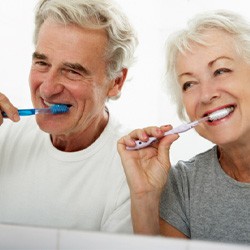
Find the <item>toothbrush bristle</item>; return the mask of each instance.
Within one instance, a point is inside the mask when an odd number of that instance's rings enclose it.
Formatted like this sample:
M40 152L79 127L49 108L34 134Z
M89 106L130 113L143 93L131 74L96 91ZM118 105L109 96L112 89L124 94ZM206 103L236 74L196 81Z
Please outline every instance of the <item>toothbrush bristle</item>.
M228 115L233 109L231 106L230 108L226 108L221 110L216 111L209 115L209 120L212 121L220 119Z
M65 113L69 111L69 107L65 104L54 104L56 105L52 105L50 108L52 114L58 114Z

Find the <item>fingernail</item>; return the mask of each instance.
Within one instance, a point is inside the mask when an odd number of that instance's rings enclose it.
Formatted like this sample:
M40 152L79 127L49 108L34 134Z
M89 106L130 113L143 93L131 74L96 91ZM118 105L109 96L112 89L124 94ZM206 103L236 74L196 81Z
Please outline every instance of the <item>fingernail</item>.
M17 114L16 113L13 117L13 120L16 122L18 122L20 119L19 115Z
M156 132L158 135L162 135L163 133L163 131L162 130L158 128L157 130L156 128Z
M148 137L149 136L145 133L142 134L143 139L147 139Z

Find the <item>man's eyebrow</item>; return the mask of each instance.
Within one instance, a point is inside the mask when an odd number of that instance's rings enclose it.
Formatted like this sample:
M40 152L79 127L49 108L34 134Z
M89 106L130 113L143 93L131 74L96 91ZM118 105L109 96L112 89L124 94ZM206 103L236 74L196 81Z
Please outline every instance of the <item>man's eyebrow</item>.
M66 67L71 68L69 69L75 70L79 72L81 72L85 74L90 75L90 71L88 70L80 64L78 63L72 63L67 62L63 63L63 66ZM37 53L39 52L34 52L32 56L32 60L33 59L48 60L48 58L45 54Z
M32 56L32 59L39 59L44 60L48 60L48 58L45 54L37 53L39 52L34 52Z
M46 55L38 53L39 52L34 52L32 55L32 59L36 59L47 60L48 58Z
M67 62L63 63L64 66L77 71L81 72L85 74L89 74L88 75L90 74L90 71L88 70L80 64L78 63L70 63Z

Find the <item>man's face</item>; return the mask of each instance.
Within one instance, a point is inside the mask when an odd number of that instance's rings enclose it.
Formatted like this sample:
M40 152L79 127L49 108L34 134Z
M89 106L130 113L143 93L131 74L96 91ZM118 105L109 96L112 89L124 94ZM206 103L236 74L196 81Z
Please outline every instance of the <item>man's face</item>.
M70 105L70 112L56 115L46 114L36 116L39 127L44 131L54 135L68 135L81 133L88 130L92 126L101 122L103 118L103 111L107 97L114 95L115 80L109 80L106 74L106 69L107 63L105 59L105 51L107 44L107 36L104 30L91 30L71 24L67 25L57 23L53 20L47 19L42 25L39 33L35 51L33 55L32 65L30 73L30 86L32 101L35 108L45 108L52 104L59 103Z

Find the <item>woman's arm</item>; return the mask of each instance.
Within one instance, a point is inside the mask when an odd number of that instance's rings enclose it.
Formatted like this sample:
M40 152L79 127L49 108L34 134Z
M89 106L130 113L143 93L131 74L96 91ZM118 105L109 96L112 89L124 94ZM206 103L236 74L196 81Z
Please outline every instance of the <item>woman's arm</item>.
M177 135L171 135L163 137L164 132L170 130L172 126L165 126L160 128L156 127L147 127L149 128L135 130L128 135L121 138L118 142L118 151L120 155L127 179L130 190L131 198L131 209L134 232L142 234L150 234L152 235L160 233L159 220L159 209L160 197L164 186L165 186L170 166L169 155L169 149L171 145L179 136ZM159 141L143 149L131 151L126 149L126 145L132 147L135 145L135 140L147 141L149 136L157 137Z
M188 237L177 229L162 219L160 219L160 234L168 237L179 238L183 238L188 239Z

